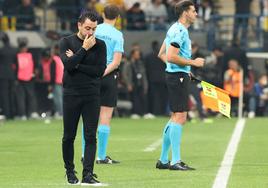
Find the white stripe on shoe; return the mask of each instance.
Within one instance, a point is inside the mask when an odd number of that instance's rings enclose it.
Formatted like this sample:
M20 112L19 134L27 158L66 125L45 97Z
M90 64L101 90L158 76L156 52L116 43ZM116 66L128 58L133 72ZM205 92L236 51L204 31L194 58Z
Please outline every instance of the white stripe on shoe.
M106 187L110 185L106 183L96 183L92 184L86 183L81 183L81 186L87 186L100 187Z

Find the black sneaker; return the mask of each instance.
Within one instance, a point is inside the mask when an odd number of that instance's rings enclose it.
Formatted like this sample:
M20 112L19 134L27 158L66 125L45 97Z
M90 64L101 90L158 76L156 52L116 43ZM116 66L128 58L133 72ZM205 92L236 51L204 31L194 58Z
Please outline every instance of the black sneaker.
M66 173L67 183L71 185L76 185L80 184L79 180L75 174L77 173L77 172L73 170L74 171L67 171Z
M97 177L97 175L89 172L88 174L87 172L87 174L83 176L81 184L83 186L101 186L102 184L96 179Z
M117 164L121 162L112 159L108 156L106 156L104 160L96 160L96 163L99 164Z
M190 170L194 170L196 169L188 166L188 165L181 161L182 162L179 162L173 165L170 165L169 168L171 170L178 170L185 171Z
M169 169L170 164L169 163L169 162L165 164L163 164L159 159L156 164L156 168L161 169Z
M83 165L84 158L82 156L81 159L81 164Z

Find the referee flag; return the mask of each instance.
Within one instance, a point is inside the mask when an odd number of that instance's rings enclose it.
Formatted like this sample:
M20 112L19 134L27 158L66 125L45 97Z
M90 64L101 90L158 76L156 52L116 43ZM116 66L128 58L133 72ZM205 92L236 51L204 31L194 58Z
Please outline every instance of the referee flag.
M222 114L230 118L231 105L231 101L228 92L222 89L215 86L204 81L201 81L201 85L203 90L203 105L208 108L214 111L220 112Z

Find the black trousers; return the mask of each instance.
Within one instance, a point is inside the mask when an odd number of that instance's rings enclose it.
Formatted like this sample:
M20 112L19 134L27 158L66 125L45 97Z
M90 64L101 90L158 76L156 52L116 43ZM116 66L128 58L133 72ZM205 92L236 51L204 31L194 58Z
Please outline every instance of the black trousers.
M16 95L18 107L18 115L21 116L25 116L29 115L33 112L37 112L37 104L36 99L34 86L34 82L32 81L23 82L25 81L19 81L18 85L17 86L17 91Z
M168 100L167 96L168 96L166 84L164 83L155 83L151 82L149 83L148 98L149 108L149 112L155 115L166 115L167 108L168 104Z
M63 158L65 165L66 171L71 171L75 169L74 162L74 141L76 136L80 115L82 115L82 118L84 127L85 149L85 154L83 164L83 175L89 172L93 172L94 164L96 149L96 134L99 116L100 108L100 100L99 96L90 96L87 95L83 96L63 96L63 121L64 131L62 141L62 148Z
M132 92L131 93L131 101L133 105L132 109L132 113L135 114L141 115L141 116L145 114L147 111L147 106L146 95L144 93L144 89L141 87L134 87Z
M14 104L13 95L14 97L13 90L13 85L14 81L12 80L4 79L0 79L0 108L2 108L3 113L6 117L8 119L12 118L13 115L12 106Z

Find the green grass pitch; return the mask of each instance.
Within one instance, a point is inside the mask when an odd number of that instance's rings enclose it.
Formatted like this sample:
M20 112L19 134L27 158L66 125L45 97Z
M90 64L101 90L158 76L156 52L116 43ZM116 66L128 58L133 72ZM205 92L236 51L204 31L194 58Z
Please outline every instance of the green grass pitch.
M161 146L157 147L153 152L144 152L144 149L161 138L162 130L168 119L166 118L159 118L152 120L113 119L112 126L108 149L108 155L117 160L121 160L121 164L115 165L95 165L95 173L98 175L101 182L108 183L110 188L176 188L180 187L189 188L208 188L212 187L213 183L236 123L237 119L229 119L225 118L215 119L213 124L205 124L201 122L194 123L187 123L183 130L182 147L182 157L185 162L198 169L196 171L188 172L161 170L155 169L155 164L160 154ZM62 121L58 120L54 120L49 124L45 124L44 121L10 121L0 126L0 188L26 188L69 187L66 183L61 151L62 125ZM246 120L245 128L241 138L227 187L234 188L268 188L268 118L257 119ZM81 155L81 125L79 125L77 136L75 143L75 159L76 169L80 180L82 168L80 161Z

